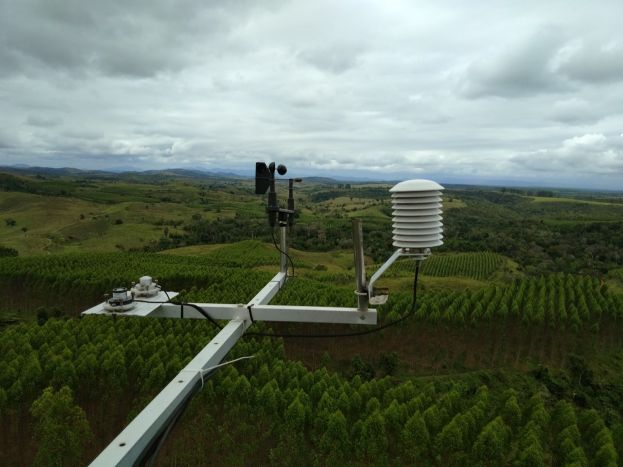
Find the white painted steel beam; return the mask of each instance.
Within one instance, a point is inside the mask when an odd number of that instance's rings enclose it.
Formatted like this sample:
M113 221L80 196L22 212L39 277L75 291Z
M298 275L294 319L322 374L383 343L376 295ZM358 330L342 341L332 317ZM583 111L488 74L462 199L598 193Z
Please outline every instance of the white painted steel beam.
M287 305L254 305L251 309L254 321L293 322L351 324L364 324L373 325L377 323L377 313L374 308L363 312L356 308L336 307L299 306ZM224 305L195 303L211 317L218 320L241 319L250 320L249 309L244 305ZM200 319L206 319L201 313L189 306L184 306L182 317L181 305L173 304L165 304L148 315L148 317L169 318Z
M334 307L301 306L283 305L259 305L252 308L253 316L255 321L277 321L311 323L361 324L374 325L377 323L377 315L376 310L372 309L365 311L361 311L356 308Z
M132 421L100 454L90 465L95 467L130 466L136 463L144 452L158 437L162 431L172 419L177 410L186 398L190 396L194 388L201 380L200 371L218 365L243 334L245 329L245 322L241 320L233 320L228 323L212 340Z
M194 305L199 307L205 311L212 318L218 320L249 319L249 314L247 309L244 304L222 304L200 303L194 303ZM171 303L166 303L161 305L156 309L150 313L147 317L162 318L205 319L205 317L198 311L190 306Z
M247 306L267 304L277 293L281 289L285 283L287 279L287 273L283 272L278 272L273 278L258 294L250 300Z

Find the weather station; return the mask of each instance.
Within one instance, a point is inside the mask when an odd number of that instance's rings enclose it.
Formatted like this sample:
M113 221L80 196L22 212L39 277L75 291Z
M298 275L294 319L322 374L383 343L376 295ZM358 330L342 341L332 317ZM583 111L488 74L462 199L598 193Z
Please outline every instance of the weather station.
M362 223L358 218L352 222L357 306L353 308L317 306L271 305L271 300L288 282L288 234L295 224L294 184L303 181L299 178L277 179L276 175L284 176L287 172L285 165L267 164L257 161L255 175L255 193L262 196L268 192L266 210L275 245L280 255L280 271L247 303L228 304L216 303L173 303L176 292L164 290L151 276L143 276L131 288L117 287L105 301L83 312L81 316L105 315L116 317L132 316L158 318L209 319L220 331L164 388L99 455L90 465L97 466L123 466L142 465L155 459L163 443L192 396L203 387L204 380L220 366L233 362L222 362L226 355L254 322L278 322L323 323L371 326L363 331L326 335L321 337L335 337L364 335L382 330L411 316L415 310L417 279L420 263L430 255L431 248L442 245L443 234L441 194L444 187L430 180L410 180L399 183L391 188L393 236L394 253L372 276L368 282L365 266ZM389 290L374 287L379 278L399 257L411 257L415 263L415 273L413 287L413 304L411 312L396 320L377 326L377 311L369 306L386 303ZM288 181L288 198L285 208L278 203L276 181ZM269 337L288 337L288 335L265 333ZM279 243L275 239L274 230L279 229ZM218 321L228 321L224 326Z

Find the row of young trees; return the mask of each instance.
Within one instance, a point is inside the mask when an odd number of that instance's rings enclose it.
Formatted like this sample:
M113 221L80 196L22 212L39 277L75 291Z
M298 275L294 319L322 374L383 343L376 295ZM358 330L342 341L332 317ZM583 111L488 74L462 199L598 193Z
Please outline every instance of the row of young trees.
M270 271L239 268L246 261L255 266L274 265L277 254L261 242L249 241L219 249L206 256L190 257L156 254L87 254L52 256L0 258L0 291L4 297L3 306L9 308L62 305L74 308L99 301L104 293L119 285L129 285L146 273L156 278L169 290L187 291L181 298L188 300L236 303L247 301L257 293L272 276ZM547 276L519 279L507 284L489 286L477 291L443 292L427 292L420 295L418 313L420 319L460 324L516 317L526 324L564 325L577 330L585 324L600 323L602 315L614 319L620 318L623 311L621 297L608 292L607 287L597 279L589 276L553 274ZM305 280L292 280L278 298L282 303L313 305L353 306L355 302L350 285L352 278L348 274L307 270ZM483 277L491 274L502 259L493 253L476 253L461 255L433 256L423 264L423 274L468 274L472 277ZM410 311L411 299L410 294L392 293L387 306L381 308L382 313L396 317ZM308 265L297 261L297 265L303 267Z
M526 395L524 389L492 390L473 381L428 383L413 378L401 382L388 377L366 381L357 376L349 380L323 369L309 372L301 363L284 360L282 341L245 339L234 348L231 357L254 354L256 358L222 370L206 384L189 411L187 425L164 454L168 462L181 464L224 463L328 464L505 465L617 465L617 444L623 442L621 425L608 425L599 411L582 409L538 391ZM215 333L209 323L198 321L92 317L79 320L49 320L45 325L23 324L0 333L0 408L6 440L15 423L31 425L15 414L31 411L37 445L36 463L46 465L45 459L54 459L57 464L75 463L87 442L109 422L110 406L116 399L133 398L132 414L142 407ZM73 394L87 408L86 416L73 400ZM92 407L98 402L109 407L104 414ZM200 432L203 442L193 442ZM227 450L228 445L242 446L238 449ZM102 438L99 448L110 440Z
M52 281L70 282L88 279L94 282L109 281L113 279L129 281L147 273L155 277L162 277L178 286L179 279L188 280L192 284L203 284L196 281L205 279L207 274L217 274L219 268L236 267L252 268L257 266L278 264L278 253L266 249L263 243L250 241L223 247L206 255L194 256L184 256L142 253L87 253L40 256L0 258L0 278L4 280L27 280L29 284L48 283Z
M426 290L419 293L415 315L417 319L433 323L442 323L461 326L489 323L519 322L526 326L544 326L574 330L589 329L598 330L600 322L619 322L623 320L623 296L609 292L608 287L594 277L559 274L553 274L536 278L518 279L503 285L492 285L476 290L452 291L454 292ZM291 280L275 299L275 303L305 305L354 306L352 287L333 285L308 278ZM388 303L377 308L382 318L389 321L398 319L411 311L412 301L411 293L390 293ZM199 289L188 296L194 300L205 301L210 299L210 292Z
M452 276L460 276L471 277L477 279L484 279L488 278L503 264L504 260L502 256L491 252L476 252L472 253L464 253L440 255L433 255L422 264L421 272L426 275L443 277Z
M346 379L323 369L313 372L298 363L285 361L282 341L245 339L234 348L231 357L253 354L256 358L217 374L191 408L189 426L165 454L174 463L225 463L321 463L453 465L460 464L505 465L616 465L623 436L616 414L579 409L568 403L557 404L554 396L544 391L529 399L526 394L539 392L539 387L518 385L513 391L488 390L472 383L426 384L417 379ZM37 459L63 459L56 464L84 463L77 445L94 438L100 449L116 432L111 421L134 414L208 342L216 330L206 321L89 317L79 320L50 320L42 326L32 323L8 327L0 333L0 416L4 419L0 450L0 464L14 464L15 444L33 434L37 441ZM579 330L593 328L601 323L616 324L623 316L623 300L592 277L559 274L514 281L504 286L494 285L476 291L448 292L427 291L419 297L416 318L427 323L485 328L491 323L523 323L530 329L538 325L554 332L563 327ZM34 291L57 289L60 295L99 289L118 274L131 279L155 269L164 283L195 283L181 297L190 301L242 302L255 294L273 274L217 266L202 258L182 258L159 255L70 255L63 260L38 258L2 259L0 272L6 280L34 283ZM330 283L292 279L276 298L275 303L354 306L352 287L338 287ZM379 312L386 322L403 316L411 309L411 295L397 292ZM86 413L88 425L82 422L81 409ZM103 271L92 277L83 272ZM68 449L48 453L62 445Z
M260 244L246 242L233 248L226 247L224 251L217 251L210 255L191 257L159 254L117 253L96 253L6 258L0 258L0 294L3 298L3 307L9 309L33 309L39 306L61 306L77 310L101 301L105 293L109 293L114 287L129 286L137 281L139 277L147 274L159 280L161 285L168 290L181 291L199 287L209 291L214 300L236 303L251 299L272 276L268 271L241 269L240 262L247 260L256 265L273 264L278 254L271 254Z
M609 293L606 286L601 284L597 279L586 276L578 276L557 274L533 279L519 279L506 286L490 286L477 291L456 292L443 294L427 294L428 298L423 300L418 308L417 315L420 319L435 322L445 322L463 325L489 321L502 322L510 318L520 320L523 324L528 325L570 328L577 331L584 327L592 327L596 330L602 320L619 321L623 320L623 298L619 295Z

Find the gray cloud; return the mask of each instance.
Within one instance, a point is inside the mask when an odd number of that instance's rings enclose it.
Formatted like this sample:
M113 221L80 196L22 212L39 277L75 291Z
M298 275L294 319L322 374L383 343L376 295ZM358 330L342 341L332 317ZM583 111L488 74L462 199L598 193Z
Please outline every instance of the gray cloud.
M129 2L114 0L103 2L85 2L78 0L27 0L16 2L5 0L0 6L0 34L2 55L12 60L3 69L4 73L17 71L37 73L31 69L39 65L71 72L96 70L106 74L148 77L161 72L182 70L201 54L218 53L216 49L196 47L195 39L214 36L216 44L240 21L255 10L253 2L243 1L230 5L220 2L205 2L198 0L186 0L174 2L164 0Z
M603 42L593 41L589 43L582 41L580 43L572 44L565 50L558 70L573 79L590 83L605 83L610 82L623 81L623 41L619 37L618 40L602 41Z
M41 116L35 115L29 115L27 118L25 124L36 127L54 127L60 125L63 121L59 118L55 117L46 118Z
M306 62L311 64L321 70L328 71L334 73L341 73L356 66L359 60L359 57L362 52L361 46L356 44L330 44L326 46L304 51L299 54L300 58Z
M576 173L590 170L589 183L617 188L621 150L617 139L623 127L623 82L620 78L622 34L617 19L623 16L623 3L613 0L590 6L578 0L557 0L498 6L482 1L445 5L429 0L418 2L385 2L276 0L271 2L178 0L82 2L78 0L0 0L0 162L103 168L134 165L138 168L175 167L249 169L256 160L276 159L289 165L291 171L382 177L432 176L464 181L520 177L528 181L556 173L574 181ZM606 141L585 143L584 135L603 135ZM592 161L587 169L581 155Z
M558 146L549 148L544 148L533 152L515 156L511 158L512 162L527 169L561 173L575 172L587 174L608 175L615 175L623 178L623 138L619 135L608 137L598 133L591 133L572 137L565 140ZM599 160L599 164L594 163Z
M552 60L564 41L558 28L547 27L539 30L516 43L504 46L490 55L477 59L468 66L465 72L465 77L461 84L461 92L468 97L481 97L489 95L507 97L520 97L533 94L567 91L569 87L556 73L551 64Z
M567 124L579 124L595 122L606 116L606 112L597 108L585 99L581 99L574 97L566 99L562 99L555 102L552 107L550 113L551 118L556 121Z

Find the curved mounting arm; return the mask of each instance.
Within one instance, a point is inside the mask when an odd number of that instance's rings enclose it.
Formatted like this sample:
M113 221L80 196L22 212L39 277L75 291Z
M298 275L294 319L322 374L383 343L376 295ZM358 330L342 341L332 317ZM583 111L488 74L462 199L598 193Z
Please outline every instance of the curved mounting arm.
M382 275L399 257L403 255L403 250L398 248L392 255L372 276L369 282L368 287L368 294L370 298L374 296L374 284Z

